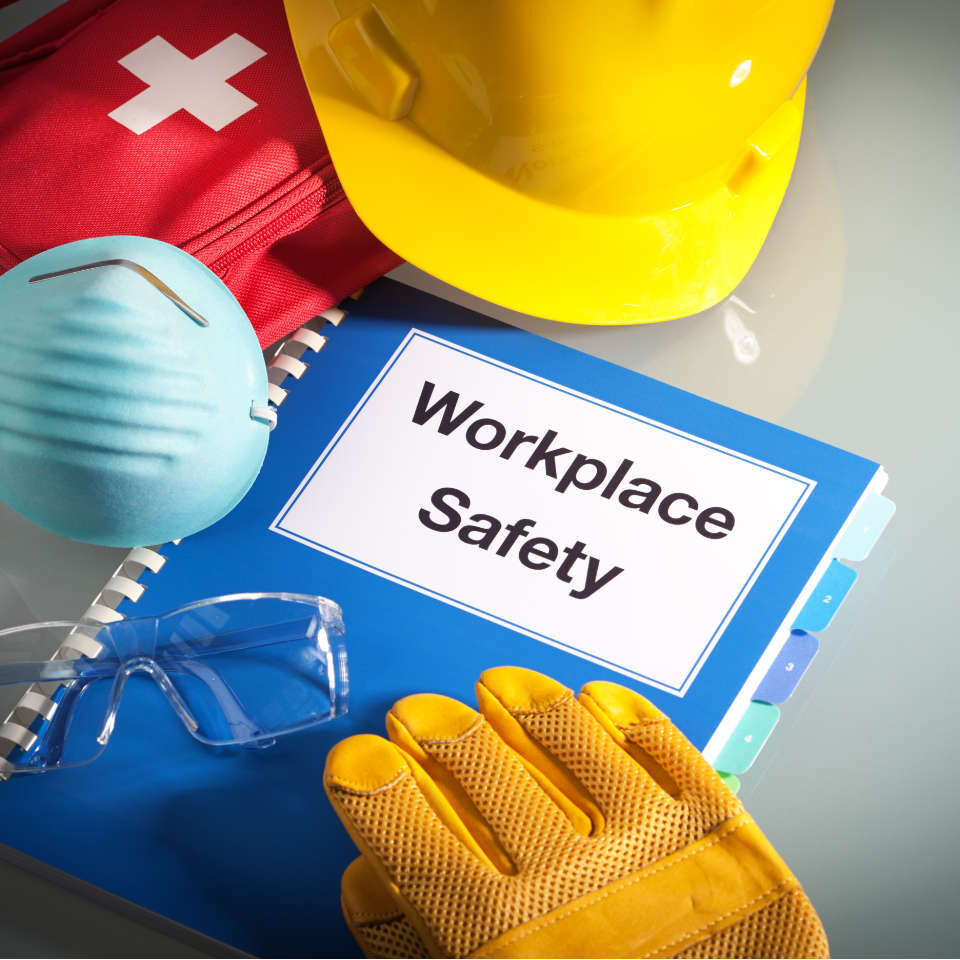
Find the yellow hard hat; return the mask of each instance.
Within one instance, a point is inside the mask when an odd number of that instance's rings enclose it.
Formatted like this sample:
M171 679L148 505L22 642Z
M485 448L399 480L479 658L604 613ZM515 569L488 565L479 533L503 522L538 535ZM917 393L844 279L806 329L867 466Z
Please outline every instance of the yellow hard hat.
M388 246L419 267L473 294L526 313L563 321L604 324L655 322L701 311L729 294L751 266L769 230L791 175L801 130L807 70L829 20L830 0L379 0L284 0L305 80L344 190L367 227Z

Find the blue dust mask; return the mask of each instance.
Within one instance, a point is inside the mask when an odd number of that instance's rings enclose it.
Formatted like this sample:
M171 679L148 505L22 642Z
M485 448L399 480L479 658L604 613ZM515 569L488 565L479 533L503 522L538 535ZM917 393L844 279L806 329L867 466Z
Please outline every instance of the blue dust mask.
M115 546L151 545L177 539L208 526L231 510L251 486L264 459L273 412L267 406L267 378L260 346L246 315L228 289L207 267L177 247L151 239L119 236L81 240L40 253L0 276L0 498L20 514L51 531L80 541Z

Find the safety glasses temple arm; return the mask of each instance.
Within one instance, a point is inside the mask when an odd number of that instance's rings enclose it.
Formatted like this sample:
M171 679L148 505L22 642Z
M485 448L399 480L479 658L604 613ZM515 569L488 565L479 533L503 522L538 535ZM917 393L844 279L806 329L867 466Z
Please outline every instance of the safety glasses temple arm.
M297 640L308 639L315 640L324 633L324 625L312 633L313 616L285 622L236 630L226 633L211 633L206 636L175 637L160 644L157 655L178 660L224 654Z
M111 677L117 670L117 660L101 661L75 660L27 661L0 665L0 685L21 684L40 682L60 682L78 679L93 679L97 677Z
M212 635L201 638L191 638L186 642L174 640L158 653L161 658L180 661L185 659L236 652L306 638L313 620L311 616L283 623L240 630L224 635ZM89 679L112 676L119 666L115 657L93 659L83 658L57 660L27 661L0 664L0 685L55 681L65 681L82 678ZM200 644L210 641L209 649L203 649Z

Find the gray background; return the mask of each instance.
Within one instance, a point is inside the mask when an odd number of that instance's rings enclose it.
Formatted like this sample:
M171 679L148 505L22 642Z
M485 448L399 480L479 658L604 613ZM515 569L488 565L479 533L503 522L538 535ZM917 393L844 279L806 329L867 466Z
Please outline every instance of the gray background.
M690 319L650 327L592 328L557 325L486 306L404 265L396 276L509 319L521 326L885 463L898 512L822 642L822 649L753 769L743 779L742 799L801 880L819 911L837 957L957 956L960 948L953 911L959 888L956 763L958 654L952 605L957 587L957 364L960 330L956 321L958 102L960 91L960 4L840 0L810 76L806 125L793 183L763 252L732 301ZM13 867L0 864L0 951L3 955L196 956L185 945ZM0 624L80 615L124 553L72 543L38 529L0 505ZM57 4L23 0L0 12L0 37Z

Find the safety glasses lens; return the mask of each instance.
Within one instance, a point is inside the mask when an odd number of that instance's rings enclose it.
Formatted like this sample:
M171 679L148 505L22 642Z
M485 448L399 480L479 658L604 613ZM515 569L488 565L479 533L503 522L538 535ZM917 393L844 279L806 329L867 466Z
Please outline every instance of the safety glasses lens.
M155 661L169 679L184 706L182 717L196 739L214 745L235 744L267 739L330 719L346 709L346 663L335 637L340 632L339 611L321 603L260 596L255 598L225 600L197 606L161 619L158 631Z

